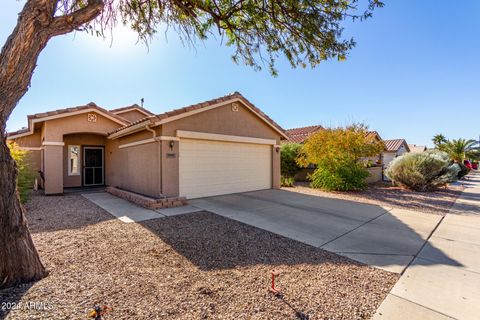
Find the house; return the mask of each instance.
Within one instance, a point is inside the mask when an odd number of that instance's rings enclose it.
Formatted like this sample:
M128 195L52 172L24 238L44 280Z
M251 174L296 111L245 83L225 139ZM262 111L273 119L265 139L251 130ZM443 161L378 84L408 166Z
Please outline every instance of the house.
M408 146L410 150L411 153L421 153L427 150L427 147L423 145L421 145L409 144Z
M8 133L8 140L14 141L24 149L29 150L32 167L41 172L44 178L43 186L46 195L62 194L67 187L110 186L155 198L164 197L183 197L192 198L280 187L280 143L289 137L281 127L239 93L234 93L226 96L156 115L137 105L108 111L92 103L86 105L28 116L28 129Z
M383 154L383 156L382 154L384 166L387 167L393 159L405 153L410 152L410 148L405 139L393 139L391 140L384 140L385 147L386 149Z

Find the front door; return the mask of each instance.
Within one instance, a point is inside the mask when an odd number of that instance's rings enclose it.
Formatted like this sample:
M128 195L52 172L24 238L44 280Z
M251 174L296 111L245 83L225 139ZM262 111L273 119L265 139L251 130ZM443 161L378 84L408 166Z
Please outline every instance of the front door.
M104 185L104 147L83 147L83 185L87 186Z

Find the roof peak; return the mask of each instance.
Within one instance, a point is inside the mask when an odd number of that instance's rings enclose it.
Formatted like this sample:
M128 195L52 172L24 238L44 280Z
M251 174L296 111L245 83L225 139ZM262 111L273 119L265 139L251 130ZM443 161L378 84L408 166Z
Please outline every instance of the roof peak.
M193 111L225 102L229 101L236 98L241 100L243 103L245 105L253 111L261 118L266 122L271 125L274 129L282 133L286 138L287 136L284 129L253 104L247 99L239 92L235 90L235 92L216 98L204 101L199 103L188 105L184 107L178 108L159 114L141 119L138 120L132 123L119 128L109 133L109 135L119 132L132 126L136 124L150 120L151 121L154 117L158 121L174 116Z

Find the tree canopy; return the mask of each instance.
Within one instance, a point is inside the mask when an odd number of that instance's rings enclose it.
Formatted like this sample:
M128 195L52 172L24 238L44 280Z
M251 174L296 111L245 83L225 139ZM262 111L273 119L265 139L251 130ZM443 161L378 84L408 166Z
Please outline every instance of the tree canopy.
M442 134L436 134L432 140L436 149L446 152L449 156L451 160L454 160L460 162L468 158L477 158L479 154L480 150L480 146L478 141L471 139L466 139L462 138L449 140Z
M57 14L75 16L77 12L100 4L104 8L98 18L82 28L100 34L120 22L130 26L136 31L141 39L147 41L163 26L174 28L184 41L193 43L197 39L204 40L211 36L219 35L227 45L235 48L233 61L251 66L257 70L266 64L272 73L276 74L275 61L281 55L287 58L292 67L314 67L324 60L335 58L343 61L355 44L354 39L343 39L342 34L344 29L342 22L346 19L361 20L371 17L374 9L384 5L380 0L281 0L157 0L49 0L53 3L57 3Z
M319 131L311 135L304 143L299 160L301 164L306 165L310 164L329 163L335 164L340 163L356 163L364 158L378 156L383 151L384 147L383 143L371 136L367 135L367 126L360 124L356 124L341 128L328 128Z
M472 156L478 148L476 148L477 141L472 139L469 140L460 138L462 139L455 139L449 140L440 146L440 150L445 151L449 155L451 159L460 162Z

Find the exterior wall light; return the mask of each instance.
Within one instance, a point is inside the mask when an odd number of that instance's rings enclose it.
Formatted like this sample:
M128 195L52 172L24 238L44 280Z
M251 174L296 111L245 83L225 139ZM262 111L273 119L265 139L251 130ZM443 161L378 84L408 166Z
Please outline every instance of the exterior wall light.
M275 151L278 153L280 151L280 147L276 146L278 147L275 147Z
M170 140L169 145L169 146L172 151L175 144L174 140Z

